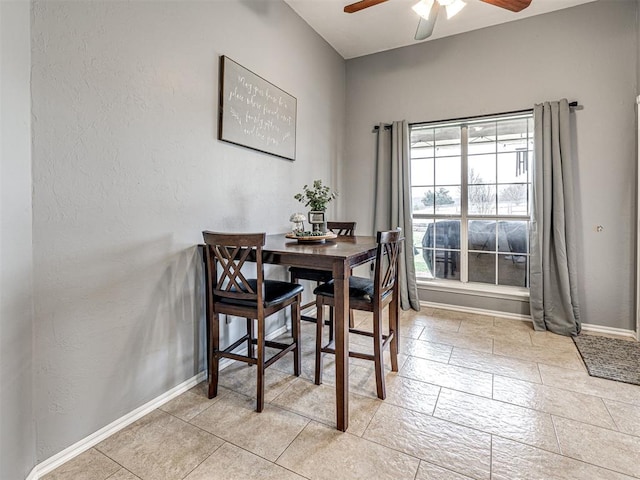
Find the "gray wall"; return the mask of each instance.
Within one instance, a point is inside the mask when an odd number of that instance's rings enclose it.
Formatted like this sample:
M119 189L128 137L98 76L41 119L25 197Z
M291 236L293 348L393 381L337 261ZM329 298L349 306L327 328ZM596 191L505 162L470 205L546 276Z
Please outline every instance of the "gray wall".
M374 176L373 160L375 143L372 127L377 123L403 119L413 122L430 121L524 109L542 101L566 98L579 101L585 108L575 113L577 175L580 281L579 289L583 323L634 330L635 186L635 114L637 39L635 0L600 1L549 14L347 61L347 140L343 183L348 186L345 216L356 218L363 232L372 226L372 208L362 208L373 204L372 180ZM604 225L604 232L596 233L596 225Z
M203 351L200 261L195 245L202 241L201 230L285 232L290 228L289 215L302 207L292 197L303 185L318 177L333 185L343 146L345 87L345 61L282 1L242 0L236 1L90 2L34 2L32 35L34 261L38 271L35 283L35 325L36 417L38 428L38 458L40 462L198 373L204 367ZM297 160L293 162L217 141L218 56L226 55L298 98ZM275 274L285 275L282 267Z
M36 463L35 449L36 441L32 411L33 401L32 380L33 362L32 338L33 320L32 285L31 143L29 74L30 76L30 3L22 1L0 1L0 479L24 479Z
M0 1L1 244L0 390L0 478L24 478L36 461L45 459L196 374L203 367L200 263L195 247L202 229L287 231L289 213L301 208L292 198L302 185L317 177L340 187L340 217L357 219L360 233L371 229L373 135L370 128L378 122L404 118L416 122L526 108L536 102L564 97L579 100L585 108L575 114L577 143L582 308L585 322L631 329L635 227L635 106L638 48L635 0L602 1L545 16L348 61L345 92L345 62L281 1L238 0L209 2L34 2L30 37L28 2ZM297 162L291 162L216 141L218 55L228 55L298 98ZM30 162L29 63L33 66L33 182ZM32 267L36 267L35 321L32 315ZM32 413L33 401L39 435L36 442ZM603 233L595 234L597 224L606 226Z

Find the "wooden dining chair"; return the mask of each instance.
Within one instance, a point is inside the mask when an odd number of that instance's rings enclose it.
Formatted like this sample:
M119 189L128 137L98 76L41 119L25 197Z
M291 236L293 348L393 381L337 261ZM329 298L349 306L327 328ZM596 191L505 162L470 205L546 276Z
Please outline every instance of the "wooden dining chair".
M349 356L374 361L377 395L381 399L386 398L383 355L384 350L388 345L390 351L392 371L398 372L397 354L398 350L397 327L397 315L392 315L389 308L389 333L383 334L382 310L398 295L397 278L399 252L403 241L400 230L377 232L377 248L373 280L366 278L353 276L349 278L349 309L373 312L373 332L357 329L350 326L349 333L370 337L373 341L373 355L349 350ZM335 354L335 347L333 339L329 339L329 343L323 346L323 306L328 305L332 310L334 307L334 281L321 284L315 289L317 312L316 350L315 363L315 384L322 384L323 353Z
M266 369L289 352L293 352L294 374L298 377L301 370L300 337L300 307L302 286L293 283L264 279L262 248L265 243L265 233L245 234L223 233L204 231L206 267L208 363L208 398L217 397L220 358L228 358L257 366L257 411L262 412L264 405L264 377ZM266 318L290 306L291 314L292 343L269 341L265 339L265 322ZM221 314L246 318L246 334L223 349L220 348L220 335L219 320ZM252 278L247 276L247 262L255 262L256 277ZM277 349L277 353L266 359L266 347ZM241 346L246 346L247 354L233 352ZM254 337L254 319L257 320L257 332Z
M290 273L291 282L297 283L301 280L315 281L317 286L332 279L332 273L331 271L297 267L292 267L289 269ZM356 222L349 222L329 221L327 224L327 230L331 231L337 235L350 237L355 236ZM316 323L316 318L302 314L301 319L307 321ZM316 304L315 299L301 306L302 311ZM329 326L329 335L332 340L333 336L333 323L328 320L327 323ZM350 311L350 326L353 326L353 316Z

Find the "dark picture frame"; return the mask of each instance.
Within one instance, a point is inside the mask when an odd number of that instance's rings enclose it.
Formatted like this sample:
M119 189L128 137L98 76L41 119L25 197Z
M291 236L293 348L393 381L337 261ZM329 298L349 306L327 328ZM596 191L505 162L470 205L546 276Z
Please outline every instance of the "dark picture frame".
M227 142L290 160L295 160L296 142L297 99L291 95L226 56L220 56L219 109L218 140Z

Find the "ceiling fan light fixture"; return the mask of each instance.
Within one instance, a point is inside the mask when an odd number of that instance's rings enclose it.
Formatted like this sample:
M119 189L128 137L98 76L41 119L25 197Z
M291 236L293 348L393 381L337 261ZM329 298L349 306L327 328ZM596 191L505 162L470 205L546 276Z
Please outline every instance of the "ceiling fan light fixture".
M433 4L435 0L421 0L412 7L412 8L418 15L428 21L431 9Z
M462 10L467 4L462 0L455 0L451 1L447 0L443 0L449 2L445 5L447 14L447 18L450 19ZM443 5L443 3L441 0L440 4Z

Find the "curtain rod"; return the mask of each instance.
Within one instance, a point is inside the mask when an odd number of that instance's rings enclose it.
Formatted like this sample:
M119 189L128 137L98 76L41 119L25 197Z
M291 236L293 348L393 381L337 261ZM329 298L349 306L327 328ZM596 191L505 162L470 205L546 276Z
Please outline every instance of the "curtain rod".
M471 116L469 117L463 117L451 119L434 121L424 122L419 122L409 123L410 126L425 123L442 123L460 121L479 118L479 116ZM534 109L532 108L520 110L504 112L487 115L488 116L494 116L512 115L525 113L530 112ZM573 101L569 103L569 107L578 110L582 109L582 107L577 101ZM391 128L391 124L385 124L383 129L387 130ZM379 130L379 124L373 127L373 133Z

